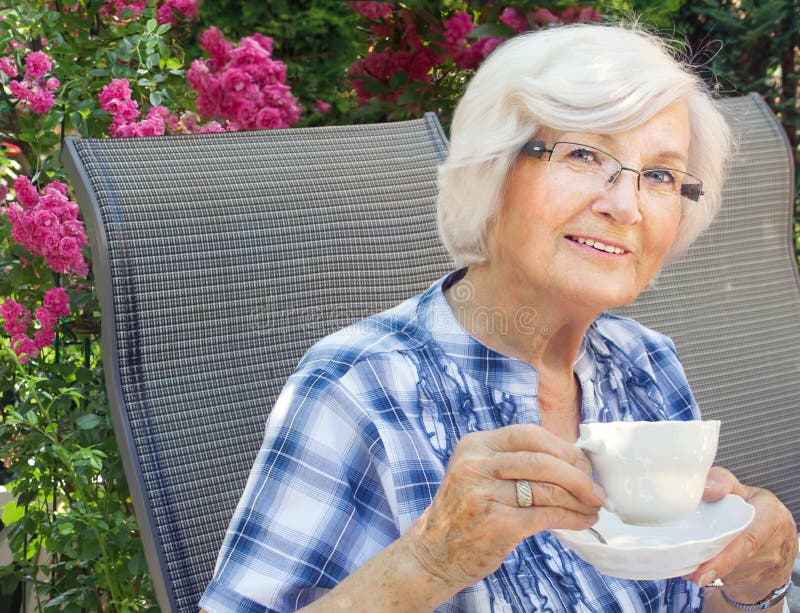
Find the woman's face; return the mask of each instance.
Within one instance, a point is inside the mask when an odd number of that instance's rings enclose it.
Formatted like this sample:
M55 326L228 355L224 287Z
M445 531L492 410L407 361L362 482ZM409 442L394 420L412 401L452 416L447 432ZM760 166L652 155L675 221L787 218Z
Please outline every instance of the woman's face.
M593 184L557 163L521 154L509 173L499 215L490 232L489 241L491 274L500 276L506 290L517 293L517 299L527 303L545 300L598 313L631 302L654 276L673 243L681 217L681 207L698 205L681 197L674 202L652 201L637 190L637 174L624 170L613 185ZM588 145L609 153L629 169L663 167L686 171L690 138L690 119L686 104L679 102L670 106L639 127L626 132L605 135L586 132L559 132L543 128L535 137L549 148L558 140Z

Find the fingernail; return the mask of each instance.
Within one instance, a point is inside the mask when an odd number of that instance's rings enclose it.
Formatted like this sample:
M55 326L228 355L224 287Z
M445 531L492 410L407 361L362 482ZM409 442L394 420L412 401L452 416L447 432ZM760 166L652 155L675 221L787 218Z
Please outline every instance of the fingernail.
M716 570L709 570L701 576L697 584L702 587L707 585L713 582L716 578Z
M597 484L593 484L592 493L595 498L598 502L602 504L606 497L604 490Z

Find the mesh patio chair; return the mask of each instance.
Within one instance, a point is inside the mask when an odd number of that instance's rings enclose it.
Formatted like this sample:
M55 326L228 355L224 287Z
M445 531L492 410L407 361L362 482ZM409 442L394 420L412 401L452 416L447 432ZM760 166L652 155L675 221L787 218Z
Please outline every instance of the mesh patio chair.
M96 281L103 312L103 355L115 427L152 576L163 611L193 611L212 572L216 554L262 438L266 418L282 384L307 348L319 337L420 291L453 267L437 238L434 213L436 167L448 147L435 116L427 115L421 120L376 125L114 140L68 139L63 156L89 229ZM674 337L705 416L724 420L719 460L748 482L775 490L800 519L800 419L800 390L794 380L800 357L800 294L789 240L792 203L791 155L776 119L757 97L726 100L725 111L742 141L719 219L682 262L669 268L629 313Z

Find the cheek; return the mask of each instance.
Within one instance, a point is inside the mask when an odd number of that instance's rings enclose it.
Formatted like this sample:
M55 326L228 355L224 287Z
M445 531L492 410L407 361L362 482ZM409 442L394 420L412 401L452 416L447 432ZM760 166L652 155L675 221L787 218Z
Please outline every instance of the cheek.
M649 229L650 243L654 253L659 253L661 259L668 254L677 237L681 219L680 214L675 214L671 215L665 215L656 220Z

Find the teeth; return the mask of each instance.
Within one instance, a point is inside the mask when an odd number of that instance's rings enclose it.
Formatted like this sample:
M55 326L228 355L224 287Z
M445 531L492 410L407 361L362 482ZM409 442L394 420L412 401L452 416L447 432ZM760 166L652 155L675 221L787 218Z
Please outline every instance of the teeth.
M621 254L625 252L624 250L614 246L606 245L599 241L594 241L590 239L578 238L574 238L578 243L587 245L596 249L610 253L617 254Z

